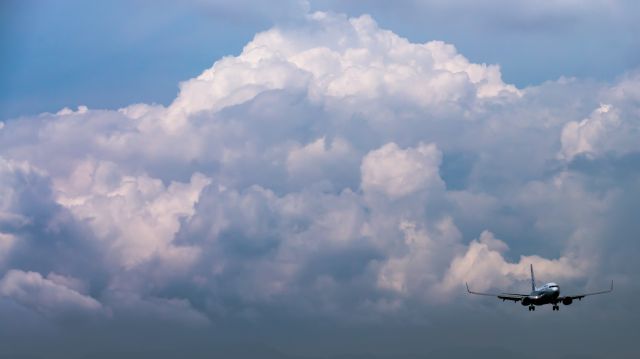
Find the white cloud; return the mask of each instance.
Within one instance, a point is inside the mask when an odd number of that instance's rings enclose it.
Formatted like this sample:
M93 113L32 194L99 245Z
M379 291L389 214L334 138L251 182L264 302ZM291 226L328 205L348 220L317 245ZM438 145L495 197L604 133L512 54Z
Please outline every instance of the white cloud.
M590 158L600 158L607 155L625 155L639 151L637 138L640 133L640 124L635 119L640 115L637 106L637 102L640 97L640 88L639 83L640 75L637 71L626 74L615 84L601 89L601 103L591 112L589 116L579 121L568 121L562 130L561 139L562 148L558 156L562 159L570 161L580 154Z
M379 287L399 292L405 296L416 295L423 297L434 289L434 285L438 280L441 271L459 244L461 235L451 219L447 217L438 222L430 232L424 229L417 228L414 222L402 221L399 226L404 238L403 249L400 255L390 257L382 266L378 274L377 283Z
M484 231L479 239L471 241L465 253L454 258L442 282L442 289L445 291L460 290L466 281L477 290L487 290L491 288L512 288L515 282L523 282L530 279L530 265L533 265L538 279L549 281L551 280L558 281L580 277L583 273L585 266L575 259L566 257L561 257L557 259L547 259L537 256L521 256L518 263L510 263L503 256L509 247L501 240L495 238L491 232ZM528 293L529 287L525 286L520 293Z
M601 151L602 146L601 143L608 132L614 130L620 123L619 117L615 110L611 108L611 105L605 104L601 104L599 108L594 111L590 117L579 122L575 121L571 121L564 126L561 137L562 147L561 158L569 160L580 154L594 155Z
M358 174L354 169L359 161L359 157L350 144L350 143L340 138L336 138L329 142L324 136L302 147L298 146L292 149L287 156L286 162L287 172L292 181L303 185L321 181L340 182L340 177L354 177Z
M178 268L188 265L198 257L198 248L173 246L172 241L180 226L180 220L189 218L194 212L194 205L197 201L203 188L211 181L201 174L195 173L188 184L173 182L166 187L160 180L151 178L145 175L137 176L127 176L122 174L115 163L86 161L79 164L68 179L58 179L55 188L59 192L58 199L59 203L65 206L79 219L88 221L98 240L107 243L106 247L113 262L126 268L131 268L155 257L165 260Z
M0 219L3 219L3 224L18 226L26 224L29 220L26 218L21 218L15 209L21 206L21 197L24 193L28 195L30 191L36 192L43 181L44 173L40 170L23 161L17 161L0 157L0 178L2 185L0 188Z
M441 189L444 185L438 171L441 160L441 153L434 144L421 144L417 147L404 150L400 149L395 143L390 143L367 154L364 158L361 166L362 178L362 187L365 192L380 192L394 199L409 195L432 187Z
M389 31L379 29L376 23L369 16L347 19L342 16L323 13L314 13L308 17L306 24L294 31L276 28L259 34L247 45L239 56L223 58L196 78L183 83L179 95L169 108L171 121L178 121L175 116L187 115L206 110L213 111L244 102L267 90L279 89L308 92L311 98L321 102L335 98L342 99L406 99L421 106L435 106L444 102L495 97L501 95L520 95L514 86L503 83L498 67L471 63L456 51L454 46L437 41L424 44L413 44Z

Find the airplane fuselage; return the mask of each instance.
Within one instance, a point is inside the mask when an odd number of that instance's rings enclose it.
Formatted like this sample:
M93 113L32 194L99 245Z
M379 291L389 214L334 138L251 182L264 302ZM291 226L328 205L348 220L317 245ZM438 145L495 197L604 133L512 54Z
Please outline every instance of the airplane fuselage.
M560 290L559 286L555 283L551 282L537 288L533 291L526 297L522 298L521 304L526 306L535 305L537 306L547 304L554 304L554 305L558 302L558 298L560 294Z

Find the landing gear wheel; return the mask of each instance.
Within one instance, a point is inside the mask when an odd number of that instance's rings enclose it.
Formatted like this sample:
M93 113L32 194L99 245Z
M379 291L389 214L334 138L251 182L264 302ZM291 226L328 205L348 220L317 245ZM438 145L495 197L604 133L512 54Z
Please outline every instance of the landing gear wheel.
M531 305L529 307L529 311L535 311L535 306Z
M553 308L554 311L559 311L559 306L558 305L554 305Z

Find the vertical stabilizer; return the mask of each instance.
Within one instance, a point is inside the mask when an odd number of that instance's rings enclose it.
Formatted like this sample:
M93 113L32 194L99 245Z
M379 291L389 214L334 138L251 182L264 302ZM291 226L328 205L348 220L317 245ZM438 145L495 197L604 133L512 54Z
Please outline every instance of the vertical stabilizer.
M533 266L531 263L530 267L531 271L531 278L532 292L536 290L535 282L535 278L534 273Z

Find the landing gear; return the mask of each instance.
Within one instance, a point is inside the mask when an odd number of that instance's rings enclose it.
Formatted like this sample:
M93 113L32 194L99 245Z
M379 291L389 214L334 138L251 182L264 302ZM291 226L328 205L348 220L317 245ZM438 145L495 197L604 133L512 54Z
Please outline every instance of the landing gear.
M530 305L529 307L529 311L535 311L535 306L534 305Z
M553 311L559 311L559 306L557 305L553 305Z

